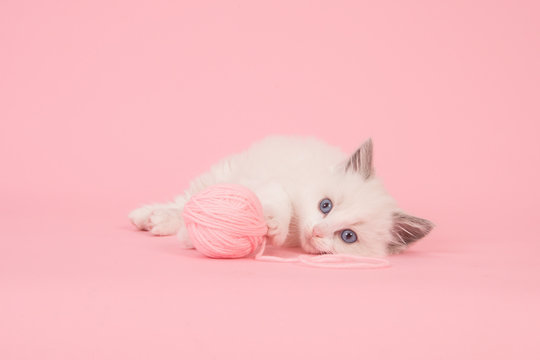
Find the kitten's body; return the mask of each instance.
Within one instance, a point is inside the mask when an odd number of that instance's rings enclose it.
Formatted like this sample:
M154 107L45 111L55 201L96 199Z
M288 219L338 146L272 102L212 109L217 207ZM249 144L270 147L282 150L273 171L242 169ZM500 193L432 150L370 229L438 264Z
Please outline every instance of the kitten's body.
M130 215L131 220L139 229L148 230L157 235L170 235L178 232L181 239L186 246L190 246L181 216L184 205L190 197L208 186L218 183L236 183L246 186L255 192L261 201L269 230L269 238L276 245L300 245L305 250L312 253L353 253L362 255L381 256L402 250L407 244L427 234L432 226L428 221L407 215L399 211L393 199L387 194L379 180L374 176L371 164L371 141L366 142L350 158L339 150L315 139L292 137L269 137L242 153L226 158L214 166L206 173L195 179L184 195L178 197L172 203L148 205L133 211ZM345 229L351 229L359 239L351 244L342 240L340 232ZM321 199L330 199L332 203L331 211L326 215L320 210Z

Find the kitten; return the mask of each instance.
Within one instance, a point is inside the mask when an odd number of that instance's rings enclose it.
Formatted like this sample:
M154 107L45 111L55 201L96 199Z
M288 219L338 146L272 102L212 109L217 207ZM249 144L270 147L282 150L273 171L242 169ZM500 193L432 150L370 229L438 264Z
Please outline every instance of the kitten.
M400 252L412 243L427 235L434 226L430 221L412 216L402 212L374 174L372 158L372 140L367 140L349 157L336 148L311 138L273 136L255 144L245 152L228 157L194 180L187 191L170 203L147 205L131 212L128 217L137 228L149 231L155 235L169 235L177 233L185 247L192 247L182 219L183 207L190 197L210 185L218 183L236 183L246 186L255 192L261 201L268 228L268 238L274 246L301 246L307 253L345 253L369 256L381 256Z

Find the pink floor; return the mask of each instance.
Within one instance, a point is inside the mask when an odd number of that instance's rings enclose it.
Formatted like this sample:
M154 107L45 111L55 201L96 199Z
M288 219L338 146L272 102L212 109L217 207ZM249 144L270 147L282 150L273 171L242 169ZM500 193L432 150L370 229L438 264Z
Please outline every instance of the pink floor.
M538 2L519 1L377 2L246 1L224 2L123 1L5 1L0 3L0 317L0 359L540 359L540 238L539 234L540 134L540 67ZM126 213L145 202L169 200L220 157L245 148L251 142L273 133L315 135L350 152L368 136L374 138L376 171L405 210L435 221L437 228L408 252L391 258L391 268L375 270L332 270L243 260L212 260L180 248L174 237L155 238L131 228Z
M193 251L179 249L174 237L153 238L133 230L124 220L129 205L110 198L79 201L64 201L48 207L44 214L39 214L40 203L28 202L1 215L8 227L3 230L0 301L0 349L3 359L88 359L269 358L355 359L360 358L480 359L534 358L539 349L538 338L539 320L538 247L520 247L511 252L496 229L479 230L460 237L471 241L469 245L453 246L450 234L455 232L441 227L428 239L406 254L392 258L392 268L379 270L333 270L309 268L297 265L265 263L252 260L213 260L202 257ZM477 243L488 238L495 240L493 248Z

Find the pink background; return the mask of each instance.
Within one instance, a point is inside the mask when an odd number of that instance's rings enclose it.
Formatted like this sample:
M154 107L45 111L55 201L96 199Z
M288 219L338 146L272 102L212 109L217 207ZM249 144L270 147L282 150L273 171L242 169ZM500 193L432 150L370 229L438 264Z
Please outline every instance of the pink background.
M0 4L0 359L217 359L288 358L320 359L480 359L539 358L540 300L538 216L539 190L540 9L537 1L190 1L41 1L3 0ZM274 133L314 135L351 151L367 136L374 137L376 169L404 209L433 220L438 225L431 235L405 254L391 258L391 269L335 271L245 260L213 261L180 249L174 237L154 238L134 230L127 221L127 211L147 201L166 201L186 188L188 181L224 155L246 148L252 141Z

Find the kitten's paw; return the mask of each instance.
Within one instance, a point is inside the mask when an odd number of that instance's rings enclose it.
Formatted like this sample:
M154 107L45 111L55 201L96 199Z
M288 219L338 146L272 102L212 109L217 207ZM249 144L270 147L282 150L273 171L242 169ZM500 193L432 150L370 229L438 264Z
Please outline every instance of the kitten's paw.
M134 226L140 230L150 230L150 226L149 222L150 216L152 212L152 206L144 206L142 207L131 211L128 217Z
M154 235L158 235L162 236L175 234L180 228L182 224L178 209L166 208L156 208L152 206L145 206L131 212L129 215L131 222L139 229L149 231Z
M266 223L268 227L267 235L271 243L276 246L282 246L285 242L287 238L289 225L289 221L288 217L281 217L281 218L274 216L266 216Z
M267 235L269 240L273 245L282 246L285 242L287 238L292 211L292 207L288 196L281 185L276 183L270 183L258 187L255 191L262 205L265 219L268 229Z

